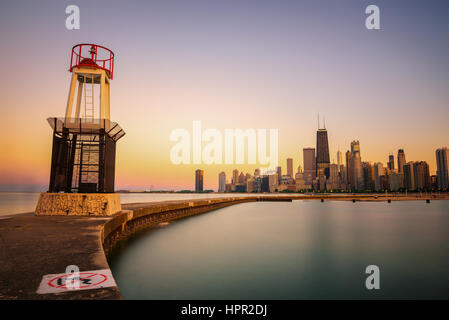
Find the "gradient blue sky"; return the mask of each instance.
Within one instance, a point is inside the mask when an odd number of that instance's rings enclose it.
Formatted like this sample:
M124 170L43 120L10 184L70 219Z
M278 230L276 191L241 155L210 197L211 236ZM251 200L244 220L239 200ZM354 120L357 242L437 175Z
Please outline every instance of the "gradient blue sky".
M279 158L285 171L285 158L294 157L294 167L302 163L302 147L315 147L316 116L318 112L326 117L332 160L338 148L344 153L353 139L360 140L363 160L386 162L389 153L404 147L408 160L426 160L435 172L435 149L449 143L449 40L449 1L335 1L20 1L0 2L0 65L4 75L0 80L0 121L1 149L10 151L0 155L0 190L46 187L49 176L51 132L45 120L49 116L60 116L64 113L70 76L67 71L70 49L75 43L92 42L106 46L116 53L116 68L111 90L112 119L118 121L128 134L119 142L117 164L117 186L127 188L192 188L195 166L174 166L169 161L169 133L176 127L190 128L193 120L201 120L206 128L279 128ZM214 166L205 166L205 188L216 188L218 171L225 170L229 175L234 168L252 172L255 166ZM381 12L381 30L375 31L365 29L365 7L370 4L379 5ZM81 29L70 31L65 28L65 6L77 4L81 11Z

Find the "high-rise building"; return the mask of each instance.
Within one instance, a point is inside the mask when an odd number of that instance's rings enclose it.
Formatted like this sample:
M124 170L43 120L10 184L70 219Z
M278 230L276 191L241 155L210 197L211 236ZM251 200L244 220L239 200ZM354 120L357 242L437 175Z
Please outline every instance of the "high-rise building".
M226 190L226 176L225 172L221 172L219 175L218 192L225 192Z
M382 184L381 177L385 175L385 171L383 167L383 164L379 162L375 163L374 164L374 187L376 191L382 191Z
M348 149L345 155L346 161L346 176L347 188L349 189L353 188L351 186L351 168L350 163L351 165L351 158L352 154Z
M364 190L363 179L363 170L360 152L360 145L359 141L351 141L351 154L350 169L351 167L350 177L351 189L354 190L360 190L358 191Z
M394 170L395 169L394 162L394 155L389 155L389 160L387 164L388 169L390 170Z
M343 164L342 153L339 149L337 152L337 164L339 167L339 169L342 164Z
M236 168L235 170L234 168L232 176L232 181L230 182L234 185L237 185L238 184L239 176L239 172Z
M390 191L397 191L402 188L402 182L403 176L402 172L401 174L395 171L391 171L389 175L388 176L388 183Z
M317 132L316 149L316 167L317 177L320 169L323 169L324 174L328 179L330 172L329 173L330 160L329 153L328 136L327 131L324 127L323 129L318 128Z
M269 174L268 176L269 192L274 192L279 189L278 188L279 183L277 173L275 174Z
M238 181L239 184L246 184L246 179L244 178L246 178L243 172L244 171L242 171L239 176Z
M291 158L287 158L287 175L291 177L292 178L294 178L293 171L293 159Z
M403 167L404 171L404 188L409 191L411 191L415 190L415 183L414 170L413 162L409 162L403 165L405 166Z
M348 189L347 174L346 166L342 164L342 165L339 166L339 170L340 186L341 190L346 190Z
M367 190L371 191L375 190L374 168L369 162L368 162L364 162L362 163L363 173L364 189Z
M280 181L282 176L282 170L281 166L277 166L279 167L276 167L276 171L278 176L278 181Z
M437 178L438 188L441 189L449 189L449 180L448 159L448 150L447 146L436 150L437 173Z
M423 190L430 189L431 185L429 167L426 161L418 161L413 163L414 179L415 190Z
M203 190L203 177L204 173L203 170L198 169L198 170L195 171L195 192L202 192Z
M313 181L316 177L316 166L315 149L313 148L304 148L303 151L303 156L304 174L304 178L306 185L310 185L311 186Z
M246 190L249 194L250 193L257 191L255 189L255 179L251 177L252 178L247 179L247 183Z
M339 165L335 164L330 164L329 171L330 171L330 175L329 178L326 182L326 189L329 190L336 190L340 189L340 184L339 169Z
M398 170L399 173L403 173L403 167L406 162L405 154L403 149L399 149L398 152L397 158Z

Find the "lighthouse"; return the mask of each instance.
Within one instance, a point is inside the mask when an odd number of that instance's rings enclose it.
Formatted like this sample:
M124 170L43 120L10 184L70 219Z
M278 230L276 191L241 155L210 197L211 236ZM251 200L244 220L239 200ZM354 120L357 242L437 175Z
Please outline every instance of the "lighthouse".
M69 70L71 77L68 98L64 117L52 117L47 119L53 132L52 144L51 167L48 192L41 194L35 211L35 215L111 215L121 211L119 194L114 193L116 148L116 142L126 134L118 123L110 120L110 85L114 75L114 53L105 47L94 44L79 44L72 47Z

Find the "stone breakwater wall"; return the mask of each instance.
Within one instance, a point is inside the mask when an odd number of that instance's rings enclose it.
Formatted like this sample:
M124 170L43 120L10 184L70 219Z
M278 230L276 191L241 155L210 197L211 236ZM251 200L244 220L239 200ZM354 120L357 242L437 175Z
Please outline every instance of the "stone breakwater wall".
M120 195L117 193L41 193L35 210L35 215L69 215L92 216L110 216L121 211Z

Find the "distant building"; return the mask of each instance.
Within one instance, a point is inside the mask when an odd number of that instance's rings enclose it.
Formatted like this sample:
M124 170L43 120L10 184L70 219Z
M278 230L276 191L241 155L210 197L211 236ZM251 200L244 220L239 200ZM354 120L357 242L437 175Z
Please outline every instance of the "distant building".
M226 190L226 176L225 172L221 172L219 175L218 192L225 192Z
M312 186L312 182L316 177L316 168L315 149L313 148L304 148L303 151L303 155L304 175L304 179L306 184Z
M198 169L198 170L195 171L195 192L202 192L203 190L203 177L204 173L203 170Z
M273 174L269 174L268 177L269 188L269 192L275 192L279 189L278 188L279 183L277 173Z
M342 154L343 153L338 150L337 153L337 165L340 167L343 163Z
M383 176L385 175L385 171L383 167L383 164L379 162L375 163L374 164L374 187L375 191L380 191L384 190L382 189L381 176Z
M320 190L322 191L326 189L326 183L327 181L325 171L326 173L326 168L322 167L318 170L317 174L317 178L315 179L316 183L316 185L314 185L314 189L316 190ZM329 167L328 169L330 169Z
M398 173L402 173L403 175L403 169L405 162L406 164L406 159L405 154L403 149L399 149L398 152L397 158L398 168Z
M342 190L348 190L347 174L347 170L345 166L346 165L341 164L339 167L340 188Z
M363 173L363 180L364 190L370 191L374 191L376 189L375 188L374 167L368 162L364 162L362 163Z
M294 178L293 171L293 159L291 158L287 158L287 175L291 177L292 179Z
M438 188L444 190L445 190L449 189L449 181L448 160L448 150L447 146L436 150L437 173L437 178Z
M306 185L303 174L302 172L299 172L299 168L298 167L298 172L295 176L295 181L296 191L300 191L308 189L308 188Z
M394 155L389 155L389 160L387 166L389 170L393 170L395 169L394 162Z
M351 151L347 150L346 154L345 152L346 164L346 175L347 187L348 189L352 189L351 182L351 159L352 155Z
M276 167L276 171L278 176L278 181L280 181L282 176L282 170L281 166L277 166L279 167Z
M329 153L328 136L327 131L324 127L323 129L318 128L317 132L316 149L316 171L318 177L318 173L322 168L326 178L328 178L330 173L329 171L330 161Z
M351 170L350 175L350 182L352 190L360 190L358 191L364 190L363 179L363 171L361 158L360 151L360 145L359 141L351 141L351 151L350 166Z
M405 166L403 167L404 171L404 188L409 191L414 191L415 189L415 183L414 170L413 162L409 162L403 165Z
M391 171L388 177L389 190L395 192L393 191L398 191L403 187L402 182L403 178L403 174L395 171Z
M438 189L438 180L436 175L432 175L431 178L431 188L434 189Z
M246 187L246 191L249 193L255 192L255 179L253 178L249 178L248 180L247 178Z
M413 163L414 179L414 185L416 190L426 190L431 188L431 185L429 169L427 162L423 161L418 161Z
M326 184L326 189L329 190L338 190L340 189L340 185L339 166L336 164L330 164L329 171L329 179L327 179Z
M238 179L238 184L246 184L246 177L243 172L241 172Z
M260 186L260 191L258 192L270 192L270 185L269 176L261 176L260 179L261 179Z
M235 185L239 184L238 183L239 177L239 171L236 169L234 169L232 174L232 178L231 183Z

